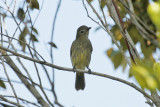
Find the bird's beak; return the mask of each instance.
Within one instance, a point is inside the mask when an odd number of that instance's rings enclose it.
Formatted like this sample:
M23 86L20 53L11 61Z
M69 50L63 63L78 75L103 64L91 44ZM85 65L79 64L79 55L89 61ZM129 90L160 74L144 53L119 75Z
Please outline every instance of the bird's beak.
M92 27L88 27L88 30L92 29L90 28Z

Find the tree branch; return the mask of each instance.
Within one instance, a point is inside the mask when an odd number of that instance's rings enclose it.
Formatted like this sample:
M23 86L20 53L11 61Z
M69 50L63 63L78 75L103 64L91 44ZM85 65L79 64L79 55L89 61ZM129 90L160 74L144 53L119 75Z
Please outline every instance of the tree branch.
M19 78L24 84L26 87L33 95L37 100L39 104L40 102L40 104L45 107L49 107L48 103L46 102L37 90L34 86L35 85L30 84L27 80L26 78L21 75L21 71L19 69L12 60L9 56L4 56L4 60L5 59L7 64L13 69ZM1 50L1 52L5 53L5 52ZM4 48L8 50L10 49ZM15 53L17 52L11 51Z
M133 83L127 81L120 78L115 77L110 75L105 74L92 71L91 74L94 75L107 78L120 82L125 84L131 87L132 87L138 91L145 96L151 100L154 101L154 100L150 95L140 88ZM16 56L18 56L25 59L32 61L37 63L46 65L47 66L52 67L57 69L66 71L70 71L74 72L74 71L73 69L59 66L46 62L34 59L24 55L20 54L8 49L1 46L0 45L0 49L4 50L5 51L9 52L15 55ZM88 71L84 70L77 69L76 71L79 72L84 73L88 73L89 75Z
M1 99L6 102L14 105L18 107L25 107L21 105L11 101L5 98L1 95L0 94L0 99Z

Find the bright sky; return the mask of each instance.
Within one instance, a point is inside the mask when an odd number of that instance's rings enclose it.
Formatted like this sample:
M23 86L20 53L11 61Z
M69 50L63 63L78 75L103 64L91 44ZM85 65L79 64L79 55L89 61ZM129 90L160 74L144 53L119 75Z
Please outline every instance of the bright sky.
M82 25L86 25L92 27L90 31L89 37L92 43L93 47L93 52L90 65L91 70L96 72L108 74L114 76L130 81L135 82L134 79L128 79L128 71L123 73L121 68L115 70L112 63L105 53L107 49L111 48L111 38L107 33L102 30L95 32L93 31L99 26L87 17L86 12L82 4L81 0L62 0L62 2L59 13L57 19L55 31L54 36L54 41L58 48L53 50L54 52L54 63L57 65L70 68L72 67L70 59L70 50L71 44L75 38L77 28ZM55 69L55 87L59 102L63 104L66 107L149 107L145 102L145 98L139 92L132 88L124 84L105 78L86 74L85 76L86 82L86 86L84 91L76 91L74 87L75 85L75 73L68 72ZM40 35L39 39L41 43L40 45L36 45L38 52L48 61L50 61L48 52L46 50L46 45L50 40L52 24L54 14L57 6L58 0L46 0L44 4L43 8L35 25L38 30ZM18 93L18 96L23 97L27 97L27 99L35 101L35 100L26 90L22 85L15 84L15 88ZM30 72L33 74L32 76L36 81L37 79L36 73L31 62L26 61L26 68L30 68ZM41 77L43 81L43 85L48 88L49 84L45 77L46 76L43 72L43 69L39 66L39 72L41 72ZM8 71L11 77L16 78L12 71ZM97 20L94 14L90 11L92 17ZM106 18L109 23L112 23L110 18ZM6 93L10 93L13 95L11 90L9 91L5 91ZM52 77L51 69L52 68L48 68L48 69ZM51 92L46 93L51 97L52 98ZM42 4L42 0L39 0L40 4ZM96 6L98 11L100 9ZM33 17L37 15L34 13ZM9 86L8 87L10 90Z

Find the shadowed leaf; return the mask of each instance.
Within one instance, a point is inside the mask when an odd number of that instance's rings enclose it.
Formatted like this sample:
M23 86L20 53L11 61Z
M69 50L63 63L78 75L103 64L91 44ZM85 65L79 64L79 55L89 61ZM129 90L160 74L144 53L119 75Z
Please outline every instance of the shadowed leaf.
M31 40L34 42L38 42L38 40L35 35L32 34L31 36Z
M23 9L21 8L19 8L18 11L17 15L20 20L23 21L25 17L25 14Z
M49 43L52 47L57 48L56 44L52 42L49 42Z
M87 1L92 2L94 0L89 0Z
M123 69L125 69L126 65L125 63L126 63L124 58L120 51L116 51L112 49L114 48L111 48L107 50L107 56L110 58L114 65L115 70L116 69L121 65L123 65Z
M31 27L34 33L35 32L37 35L38 33L38 32L36 28L32 27Z
M101 9L102 8L104 8L106 4L106 1L104 0L100 0Z
M39 11L39 4L37 0L26 0L29 4L30 2L30 5L31 9L38 9Z
M24 43L27 43L26 42L25 38L28 33L28 29L29 28L25 27L19 37L20 42L19 40L19 43L22 47L22 51L25 52L25 49L26 45ZM23 43L21 42L20 41L21 41L25 42Z
M5 89L6 89L6 87L3 81L1 79L0 81L0 87L1 87Z

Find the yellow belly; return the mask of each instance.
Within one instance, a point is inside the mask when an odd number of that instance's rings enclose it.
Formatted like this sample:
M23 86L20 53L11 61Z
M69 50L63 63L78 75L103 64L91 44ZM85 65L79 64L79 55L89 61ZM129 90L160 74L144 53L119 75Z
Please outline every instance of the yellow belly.
M78 69L85 69L85 66L86 68L89 64L90 60L89 54L88 56L89 52L88 54L87 51L82 51L84 52L77 53L73 53L71 60L72 58L72 62L73 66L74 66Z

